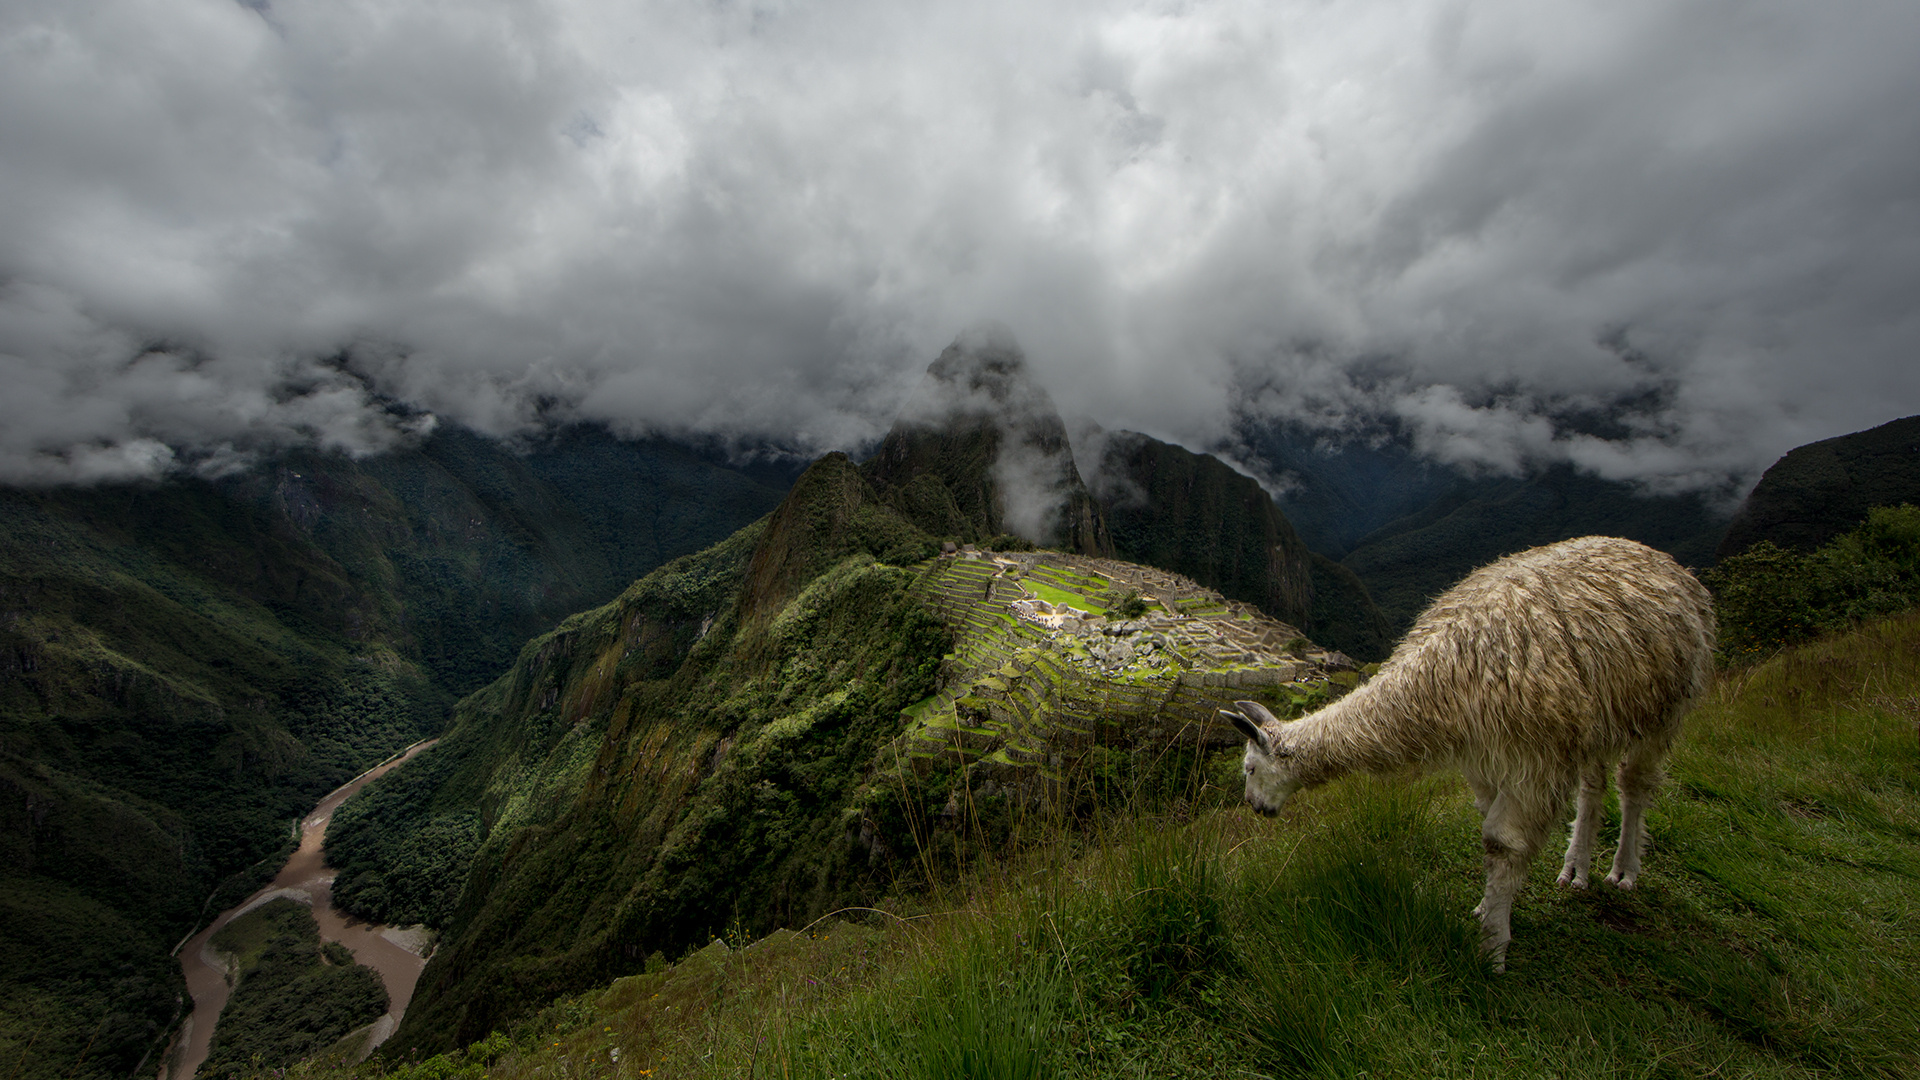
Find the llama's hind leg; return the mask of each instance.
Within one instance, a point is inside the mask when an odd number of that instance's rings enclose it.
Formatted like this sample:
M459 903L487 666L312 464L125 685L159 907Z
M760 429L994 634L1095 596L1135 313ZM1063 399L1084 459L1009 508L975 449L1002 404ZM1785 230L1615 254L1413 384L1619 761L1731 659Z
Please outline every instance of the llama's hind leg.
M1472 793L1475 809L1484 819L1498 794L1498 786L1471 769L1463 769L1463 777Z
M1668 746L1664 742L1639 744L1629 749L1619 764L1616 780L1621 810L1621 831L1615 858L1606 881L1624 890L1633 888L1640 872L1645 839L1645 811L1662 778L1661 764Z
M1511 912L1514 899L1523 883L1531 860L1543 844L1558 810L1550 799L1517 797L1513 789L1503 789L1492 802L1482 827L1487 879L1484 897L1475 911L1482 925L1482 945L1496 971L1504 971L1507 949L1511 939Z
M1605 763L1593 760L1583 768L1576 803L1577 808L1569 842L1558 883L1584 889L1588 886L1591 855L1604 802L1605 780Z

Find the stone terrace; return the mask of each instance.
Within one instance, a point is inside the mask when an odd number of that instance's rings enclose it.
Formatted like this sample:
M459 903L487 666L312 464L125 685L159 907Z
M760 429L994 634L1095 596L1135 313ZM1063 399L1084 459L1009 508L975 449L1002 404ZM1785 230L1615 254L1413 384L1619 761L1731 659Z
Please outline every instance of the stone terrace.
M1139 746L1143 740L1193 742L1202 747L1238 744L1240 738L1214 711L1238 698L1254 697L1285 710L1328 691L1329 672L1344 672L1354 665L1342 656L1309 643L1297 629L1181 576L1130 563L1040 551L1039 553L982 553L969 547L934 560L919 585L921 599L955 634L955 650L944 659L942 689L907 712L914 723L902 744L908 756L928 761L951 755L989 773L1038 771L1039 776L1059 780L1061 770L1090 745ZM1117 610L1133 596L1145 603L1145 614L1121 619ZM1334 682L1352 683L1353 675L1332 674Z

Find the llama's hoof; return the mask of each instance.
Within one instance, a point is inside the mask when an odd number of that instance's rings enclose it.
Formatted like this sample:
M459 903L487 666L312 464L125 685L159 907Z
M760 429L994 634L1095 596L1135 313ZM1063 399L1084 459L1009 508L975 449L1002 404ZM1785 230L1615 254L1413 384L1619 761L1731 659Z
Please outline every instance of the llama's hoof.
M1608 883L1623 891L1631 891L1635 884L1635 877L1631 875L1623 875L1616 873L1610 873L1607 878Z
M1587 877L1564 869L1557 879L1559 885L1583 890L1587 888L1589 883Z

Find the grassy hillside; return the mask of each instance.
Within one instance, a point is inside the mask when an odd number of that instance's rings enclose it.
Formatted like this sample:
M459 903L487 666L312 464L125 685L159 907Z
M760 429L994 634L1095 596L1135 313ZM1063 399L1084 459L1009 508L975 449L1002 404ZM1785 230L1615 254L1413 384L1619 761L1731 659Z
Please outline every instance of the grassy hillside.
M1650 861L1636 891L1560 889L1541 865L1518 902L1509 972L1495 977L1478 959L1470 910L1481 888L1477 822L1457 778L1352 778L1297 797L1276 823L1242 809L1231 759L1179 810L1119 821L1090 848L1036 843L1014 858L950 873L929 894L752 941L722 939L687 957L567 1000L462 1052L411 1064L295 1068L293 1077L639 1077L1444 1076L1907 1077L1920 1069L1920 614L1911 612L1726 673L1689 723L1651 817Z

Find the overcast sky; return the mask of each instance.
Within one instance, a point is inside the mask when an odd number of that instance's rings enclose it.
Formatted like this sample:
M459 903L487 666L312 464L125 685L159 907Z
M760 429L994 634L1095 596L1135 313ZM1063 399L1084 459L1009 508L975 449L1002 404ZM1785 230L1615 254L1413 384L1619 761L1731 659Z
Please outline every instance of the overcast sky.
M557 418L609 420L624 431L767 437L804 450L858 446L883 429L933 357L962 330L991 319L1011 328L1063 411L1207 448L1249 421L1292 417L1334 434L1396 426L1437 460L1509 472L1556 461L1665 488L1749 480L1788 447L1920 411L1920 7L1911 0L1497 0L1268 0L1209 3L649 3L642 0L0 0L0 479L54 481L224 468L289 441L371 451L441 418L509 435ZM1603 439L1580 415L1625 416Z

